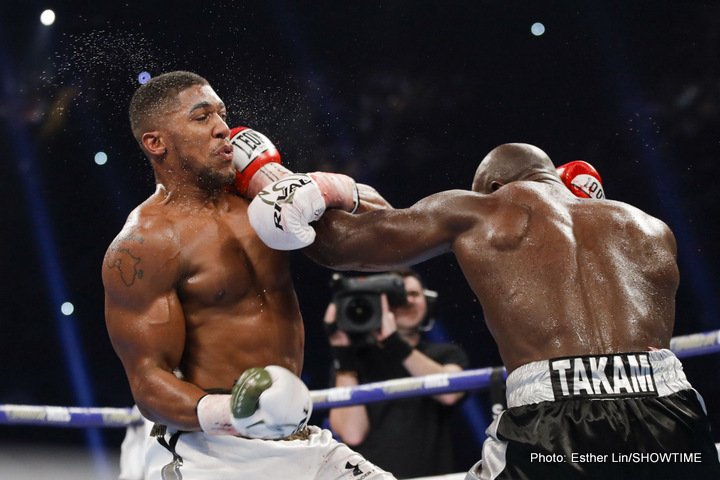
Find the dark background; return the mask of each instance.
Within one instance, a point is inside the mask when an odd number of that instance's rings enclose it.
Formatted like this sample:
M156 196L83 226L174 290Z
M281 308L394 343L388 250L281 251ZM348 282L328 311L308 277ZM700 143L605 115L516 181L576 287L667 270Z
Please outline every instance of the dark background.
M584 158L600 169L608 197L631 203L669 223L677 236L682 280L678 296L675 335L719 329L718 244L720 85L719 57L720 5L716 2L407 1L121 2L115 5L65 0L56 4L28 0L0 5L1 138L0 203L3 207L0 265L4 280L0 294L0 403L71 405L130 406L132 401L124 374L105 333L100 265L105 250L129 212L153 191L152 171L131 137L126 110L139 73L187 69L205 76L229 107L229 125L248 124L272 138L291 170L341 170L377 187L396 207L408 206L424 196L448 188L469 188L478 161L497 144L515 141L537 144L558 164ZM429 287L440 291L437 334L453 340L468 350L473 368L501 364L476 302L452 256L442 256L418 266ZM305 378L311 389L326 388L330 357L320 321L330 296L328 272L294 253L294 275L307 326ZM487 394L473 393L458 420L459 464L464 469L478 456L483 424L490 417ZM704 396L720 442L720 359L715 355L685 361L688 378ZM85 431L0 426L0 440L86 442ZM50 28L39 24L40 11L54 7L58 18ZM100 434L110 448L118 445L123 432L109 429ZM99 149L108 153L108 164L98 167L92 158ZM65 300L75 304L75 312L66 318L58 310ZM538 38L530 33L533 22L543 22L547 32Z

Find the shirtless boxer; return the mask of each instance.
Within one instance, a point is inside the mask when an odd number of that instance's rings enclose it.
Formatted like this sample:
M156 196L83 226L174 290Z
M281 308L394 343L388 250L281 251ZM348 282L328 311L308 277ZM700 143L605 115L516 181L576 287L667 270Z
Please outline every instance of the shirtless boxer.
M204 78L188 72L173 72L156 77L137 89L129 106L132 132L151 163L158 189L131 213L125 226L109 247L101 270L106 294L106 321L111 341L124 366L135 401L143 416L156 424L145 446L144 479L178 480L182 478L271 480L284 479L394 478L331 437L329 431L306 425L312 408L307 388L298 377L303 367L304 330L286 253L269 249L258 239L247 220L248 200L231 191L234 185L248 197L261 186L290 173L272 159L258 160L256 147L267 140L256 132L227 128L225 105ZM350 177L319 173L311 175L322 207L353 208L355 187Z
M471 191L455 190L431 195L407 209L381 211L355 216L329 211L315 224L317 239L305 252L320 263L337 269L384 270L413 264L452 251L482 306L485 318L507 369L507 410L488 428L481 461L468 472L467 479L572 478L720 478L720 467L702 400L686 379L679 361L668 348L675 319L675 296L679 279L674 235L664 223L629 205L616 201L576 198L561 181L549 157L539 148L525 144L504 144L491 151L477 168ZM261 213L252 222L264 241L282 249L288 241L271 229L266 209L279 208L297 216L295 206L263 203L268 195L257 195L250 208Z

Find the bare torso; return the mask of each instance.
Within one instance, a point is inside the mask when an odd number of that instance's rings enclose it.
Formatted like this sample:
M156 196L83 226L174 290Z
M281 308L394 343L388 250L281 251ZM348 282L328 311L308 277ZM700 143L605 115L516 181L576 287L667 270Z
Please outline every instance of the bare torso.
M426 198L409 208L351 216L328 211L318 224L318 236L312 249L306 250L316 261L334 268L364 270L381 270L416 263L443 253L454 252L470 285L482 305L485 319L494 337L505 365L509 371L529 362L563 356L643 350L668 347L674 322L674 300L678 282L674 237L665 224L629 205L614 201L577 199L559 182L522 181L509 184L489 195L463 190L446 191Z
M619 202L580 200L563 191L560 195L553 191L564 187L534 182L519 182L504 187L491 196L495 197L489 216L455 239L453 249L470 285L482 304L486 321L497 343L508 371L528 362L561 356L626 351L640 351L668 346L674 322L674 300L678 282L674 240L668 228L661 222L628 205Z
M111 338L127 372L136 401L151 419L155 405L165 411L175 393L192 407L204 388L230 388L244 370L252 366L281 365L299 375L302 368L304 340L304 332L298 303L291 279L287 254L269 249L256 236L247 219L247 201L234 195L223 194L217 202L201 205L167 201L163 189L159 190L136 209L108 251L103 268L103 278L106 285L106 318ZM185 381L181 384L156 373L159 371L180 371ZM195 422L185 407L186 422ZM197 390L186 390L191 383Z
M272 364L282 365L299 375L302 368L304 330L297 300L291 281L287 255L267 248L258 239L247 220L247 201L229 195L228 208L221 211L206 210L196 212L189 216L182 211L168 217L174 224L172 230L177 237L179 260L178 296L182 304L186 322L186 341L180 369L189 381L204 388L230 386L244 370L250 367Z

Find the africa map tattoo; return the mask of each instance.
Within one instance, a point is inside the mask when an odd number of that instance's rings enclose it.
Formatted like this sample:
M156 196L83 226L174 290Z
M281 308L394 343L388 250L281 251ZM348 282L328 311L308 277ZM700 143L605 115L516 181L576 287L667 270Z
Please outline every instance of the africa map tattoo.
M106 266L110 269L117 269L124 284L129 287L134 285L136 279L141 279L143 276L143 269L137 268L142 259L132 254L129 248L123 247L113 247L114 254L112 260L106 261ZM135 241L142 244L144 240L141 236L130 235L121 240L126 240Z

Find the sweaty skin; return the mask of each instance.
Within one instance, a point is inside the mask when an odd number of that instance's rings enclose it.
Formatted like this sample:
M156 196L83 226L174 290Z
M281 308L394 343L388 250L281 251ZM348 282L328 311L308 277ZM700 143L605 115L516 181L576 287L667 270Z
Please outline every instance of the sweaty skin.
M174 109L165 116L162 127L143 137L143 147L152 158L158 185L157 191L132 212L122 230L109 247L103 263L102 274L106 295L105 305L106 321L112 343L125 368L135 400L142 414L151 420L184 430L199 430L195 408L205 389L216 388L230 389L242 372L251 367L280 365L299 375L302 370L304 338L302 320L290 273L287 253L269 249L256 236L247 219L248 201L225 191L224 186L231 183L234 177L223 103L208 85L192 87L180 93Z
M379 211L353 216L334 211L326 213L316 225L317 239L305 252L321 264L339 269L366 270L384 270L417 263L444 253L454 253L470 286L480 301L487 324L497 344L504 363L509 372L528 362L563 356L668 348L674 323L675 295L679 280L674 236L664 223L631 206L617 201L577 199L563 186L552 166L534 167L518 176L503 182L493 182L480 165L473 184L473 191L455 190L432 195L405 209Z

